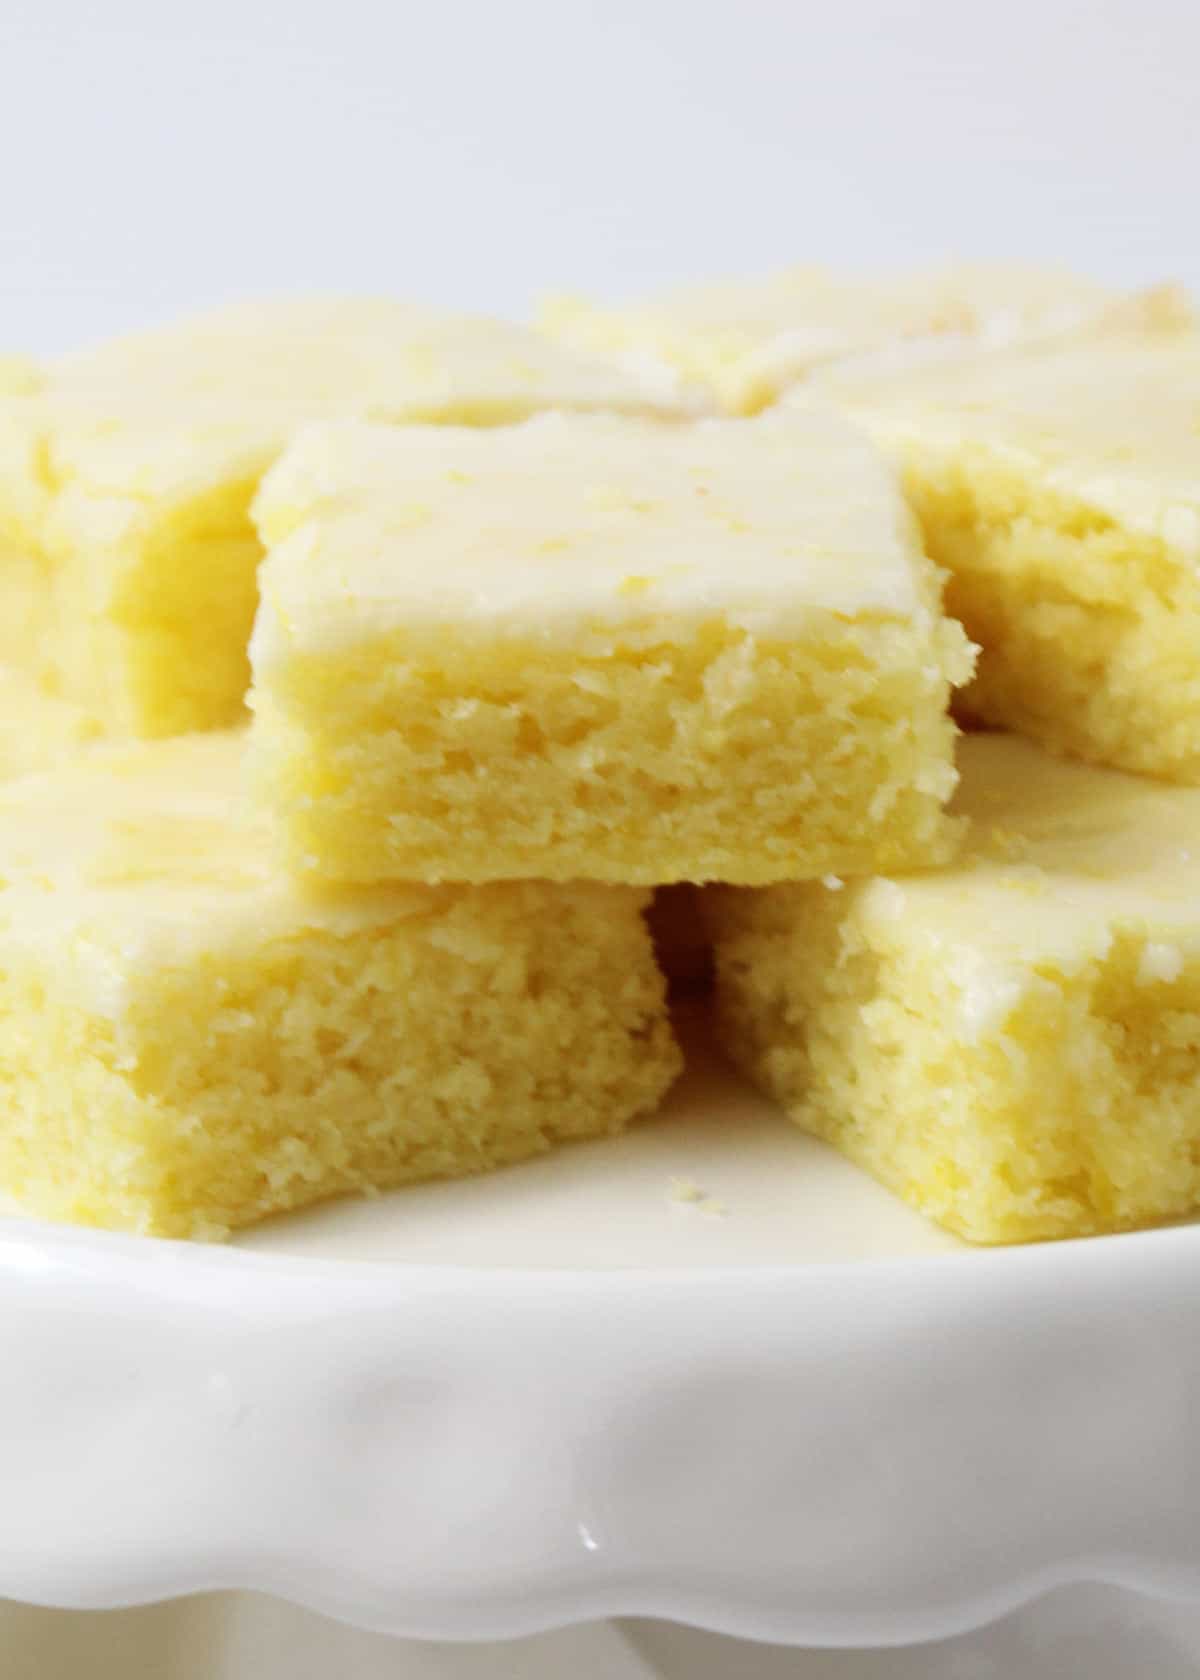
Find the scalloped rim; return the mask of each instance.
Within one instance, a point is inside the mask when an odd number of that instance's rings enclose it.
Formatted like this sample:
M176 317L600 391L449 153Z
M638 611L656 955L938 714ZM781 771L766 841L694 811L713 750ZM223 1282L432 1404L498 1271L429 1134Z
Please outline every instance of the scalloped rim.
M116 1607L215 1588L260 1589L362 1627L423 1639L501 1639L615 1614L664 1617L743 1637L817 1645L905 1643L967 1631L1064 1582L1096 1579L1167 1597L1200 1597L1200 1514L1188 1491L1199 1471L1200 1311L1193 1287L1200 1231L1191 1227L1048 1247L784 1268L665 1271L525 1272L351 1263L204 1249L0 1220L0 1475L0 1595L63 1608Z

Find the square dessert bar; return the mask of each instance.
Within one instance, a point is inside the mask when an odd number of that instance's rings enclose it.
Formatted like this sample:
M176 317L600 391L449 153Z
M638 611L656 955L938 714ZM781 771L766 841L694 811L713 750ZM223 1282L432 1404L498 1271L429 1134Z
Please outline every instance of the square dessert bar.
M270 837L241 799L243 735L217 733L121 747L102 746L69 766L0 787L0 1193L36 1216L172 1236L215 1237L261 1216L339 1193L478 1171L529 1156L563 1140L615 1132L656 1105L680 1065L641 912L644 894L620 888L512 883L479 888L398 886L308 893L274 870Z
M953 836L941 810L954 785L948 686L968 676L971 654L959 627L941 617L938 582L888 468L864 438L829 411L666 429L623 419L547 416L508 430L321 428L303 438L265 481L256 510L268 554L252 651L257 769L297 870L342 879L591 879L647 884L713 879L753 882L925 863L944 855Z
M877 277L836 273L817 267L799 267L756 280L685 287L648 303L606 308L575 297L550 299L542 310L542 323L561 343L582 351L609 356L631 368L670 370L707 388L725 413L755 413L819 367L916 341L953 348L979 342L994 344L1049 338L1115 311L1173 324L1191 317L1186 298L1169 286L1125 300L1087 280L1067 274L1001 266L967 265Z
M248 674L246 649L257 598L254 576L262 553L247 512L260 477L299 427L315 419L357 415L395 423L415 421L489 425L520 419L545 407L616 410L675 418L692 410L667 380L654 386L556 347L529 329L497 321L442 315L386 299L307 299L240 306L45 364L39 384L0 378L0 594L33 594L45 630L22 646L21 661L55 693L88 709L107 734L157 736L230 725L241 717Z
M1200 1198L1200 792L1055 759L1016 737L977 735L962 741L959 810L972 819L966 849L951 867L913 876L791 885L756 893L715 888L705 904L715 938L721 1035L734 1058L807 1129L832 1142L922 1211L973 1241L993 1243L1115 1230L1196 1212Z
M821 386L866 425L901 465L930 553L948 572L947 604L982 648L976 679L961 700L967 716L1021 732L1064 754L1177 780L1200 781L1200 338L1121 340L1100 336L1036 353L998 353L943 367L898 371L886 378L831 377Z

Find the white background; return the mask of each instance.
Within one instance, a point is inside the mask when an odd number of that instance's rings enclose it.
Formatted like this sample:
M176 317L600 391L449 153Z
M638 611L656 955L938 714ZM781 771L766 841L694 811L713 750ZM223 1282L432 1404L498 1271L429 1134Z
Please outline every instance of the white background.
M574 285L620 296L688 276L759 269L801 259L896 263L954 254L1060 260L1121 281L1179 272L1199 284L1200 4L1197 0L504 0L203 0L0 0L0 344L53 349L238 293L338 288L389 290L514 312L546 285Z

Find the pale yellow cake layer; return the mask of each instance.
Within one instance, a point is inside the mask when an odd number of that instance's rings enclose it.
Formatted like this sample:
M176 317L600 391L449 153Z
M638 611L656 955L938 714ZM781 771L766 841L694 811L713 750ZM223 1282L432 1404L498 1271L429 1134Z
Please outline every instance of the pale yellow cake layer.
M1194 1213L1200 1202L1200 791L1062 761L1014 737L977 734L961 741L958 809L972 820L967 846L953 867L905 877L792 885L757 893L717 890L705 902L715 942L721 1034L732 1055L807 1129L832 1142L931 1217L976 1242L1004 1242L1115 1230Z
M4 395L28 392L37 388L43 377L38 363L30 358L14 354L0 353L0 395Z
M50 622L51 598L47 570L42 560L27 548L6 540L0 531L0 665L19 667L33 680L38 661L37 652L47 634Z
M669 429L615 419L549 416L503 431L335 427L309 433L269 476L256 508L269 551L252 651L258 768L295 868L344 879L593 879L651 884L682 880L770 881L844 869L910 866L945 855L952 837L941 812L954 783L948 689L971 668L966 639L940 612L937 583L890 471L863 437L827 411Z
M239 306L47 363L38 389L0 392L0 598L26 587L25 565L36 562L45 632L26 647L22 663L65 697L88 708L110 735L158 736L229 725L241 717L248 676L246 649L257 598L254 574L262 553L247 512L258 481L298 429L315 420L358 415L392 423L502 424L547 408L613 410L678 419L694 407L668 380L650 383L554 346L527 328L497 321L450 316L385 299L298 299Z
M519 882L476 888L394 886L307 893L274 870L269 832L242 800L243 736L219 733L118 748L101 746L67 768L0 787L0 1191L37 1216L172 1236L215 1237L261 1216L333 1195L494 1168L573 1138L609 1134L654 1108L680 1065L636 891Z
M542 324L561 342L580 351L607 355L628 368L674 371L709 390L726 413L755 413L818 368L915 342L951 352L973 344L1003 344L1046 340L1111 316L1173 326L1191 318L1190 304L1177 288L1165 287L1125 299L1089 280L1055 271L977 264L878 276L840 273L817 267L799 267L756 280L683 287L646 303L607 307L576 297L551 298L542 309Z
M99 734L94 720L85 709L44 690L25 670L0 663L0 781L64 763L95 742Z
M882 379L832 379L826 385L898 460L932 555L949 573L947 604L983 649L975 682L962 701L968 714L1081 758L1187 782L1200 782L1200 427L1200 337L1168 342L1095 342L1034 354L996 354L954 367L924 368Z

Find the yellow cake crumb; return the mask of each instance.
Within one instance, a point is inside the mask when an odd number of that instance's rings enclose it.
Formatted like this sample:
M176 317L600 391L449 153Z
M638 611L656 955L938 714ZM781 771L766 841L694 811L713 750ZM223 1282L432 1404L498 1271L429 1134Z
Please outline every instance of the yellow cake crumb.
M1200 1203L1200 792L1054 759L1019 738L977 734L960 742L962 781L956 808L972 822L967 846L956 864L916 876L854 880L834 894L813 882L753 892L714 888L705 903L715 943L720 1032L733 1057L807 1129L829 1140L928 1215L975 1242L993 1243L1111 1231L1197 1212ZM994 836L1022 836L1020 862Z
M950 349L981 343L992 345L1049 339L1111 316L1117 325L1176 325L1191 318L1190 304L1180 289L1169 286L1124 298L1090 281L1069 274L999 265L958 265L938 269L871 277L804 266L756 280L683 287L649 303L607 308L574 296L548 299L540 317L547 331L573 349L610 356L626 368L671 370L709 389L718 405L732 414L756 413L818 367L915 343Z
M306 892L275 870L268 827L242 799L243 736L221 733L117 748L103 745L68 767L0 787L0 1191L37 1216L148 1233L209 1239L263 1216L332 1195L493 1168L574 1138L612 1133L655 1107L680 1065L641 912L645 895L621 888L515 882L476 888L395 886Z
M38 388L43 378L42 369L33 359L13 354L0 353L0 395L27 393Z
M673 1175L669 1181L668 1200L675 1205L690 1207L714 1217L722 1218L727 1216L728 1209L724 1203L692 1179Z
M23 670L0 664L0 781L63 763L94 742L100 732L88 711L45 690Z
M353 415L384 421L498 425L548 408L624 411L673 419L693 411L695 403L668 381L648 382L566 351L513 323L441 314L388 299L316 299L244 304L47 363L35 379L0 381L0 594L17 592L44 623L37 638L18 646L0 630L0 658L16 658L54 691L89 710L108 735L153 737L235 724L241 717L248 678L246 648L257 600L255 575L262 552L247 511L260 478L297 430L314 420Z
M255 509L268 552L253 647L256 762L294 868L340 879L597 879L645 885L710 879L756 882L935 862L953 843L941 810L954 784L948 689L970 673L970 650L958 626L941 617L938 586L892 476L864 439L827 410L664 429L626 419L553 416L501 431L343 426L311 430L267 478ZM414 500L433 511L418 533L403 516ZM630 596L631 567L655 586Z
M1174 780L1200 783L1200 427L1200 338L1093 339L1032 354L998 354L883 377L842 376L822 384L899 461L931 555L948 571L947 605L982 648L976 679L960 701L967 717L1020 732L1062 753Z

